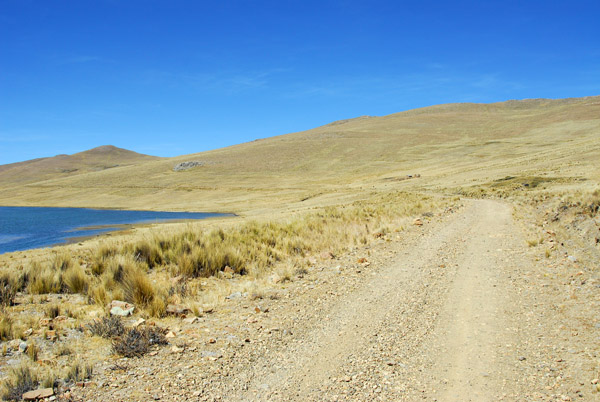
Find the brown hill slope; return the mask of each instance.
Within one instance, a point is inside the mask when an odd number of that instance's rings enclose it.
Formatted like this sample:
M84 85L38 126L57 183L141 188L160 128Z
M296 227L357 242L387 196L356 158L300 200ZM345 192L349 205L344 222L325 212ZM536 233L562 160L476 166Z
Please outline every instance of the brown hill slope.
M487 182L510 175L548 175L564 177L568 180L591 179L598 183L598 162L600 158L600 96L557 100L538 99L487 104L454 104L434 106L380 117L364 117L335 122L312 130L264 139L213 151L151 161L131 166L84 173L71 177L42 180L23 186L0 180L0 188L8 189L0 194L0 205L44 205L113 207L182 210L203 210L254 213L268 212L278 208L295 209L359 198L368 191L393 188L439 189ZM176 172L172 169L178 163L191 161L201 162L200 166ZM411 173L420 173L419 180L401 180Z
M56 178L61 178L89 172L94 172L125 165L130 165L141 162L159 159L158 157L146 155L109 145L105 145L71 155L58 155L53 157L41 158L10 164L0 165L0 183L5 185L9 183L21 184Z

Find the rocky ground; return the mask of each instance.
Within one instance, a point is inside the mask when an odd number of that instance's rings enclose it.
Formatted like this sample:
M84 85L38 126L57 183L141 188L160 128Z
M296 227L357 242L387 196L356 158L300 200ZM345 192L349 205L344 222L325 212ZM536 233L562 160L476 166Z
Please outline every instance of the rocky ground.
M464 207L441 216L425 217L407 230L382 236L377 244L339 256L324 255L308 272L298 272L295 278L257 295L233 294L223 306L198 318L174 318L167 322L172 333L169 343L140 358L109 357L95 366L93 380L76 385L60 398L82 401L176 401L187 400L210 401L324 401L430 400L439 401L598 400L600 309L600 281L593 248L573 258L556 237L542 224L514 220L511 205L496 201L465 201ZM556 245L548 258L540 246L528 247L527 237L541 234Z

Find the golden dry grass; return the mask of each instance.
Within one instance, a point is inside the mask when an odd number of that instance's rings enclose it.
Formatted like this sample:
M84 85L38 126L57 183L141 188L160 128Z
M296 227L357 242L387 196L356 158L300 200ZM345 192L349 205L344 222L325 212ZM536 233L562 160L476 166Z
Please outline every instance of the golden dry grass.
M283 281L291 276L292 269L304 269L310 258L324 252L338 254L358 245L366 244L400 227L399 220L422 213L437 210L451 201L445 198L405 192L392 192L371 196L368 200L296 213L288 218L243 221L233 225L206 227L203 223L175 225L170 229L125 236L112 240L106 239L100 244L86 243L82 246L65 246L48 255L43 253L37 258L29 257L21 264L12 266L2 273L10 283L19 283L19 289L31 295L57 293L81 293L102 307L116 299L131 302L151 316L162 316L168 303L179 303L182 299L196 297L201 290L184 282L190 279L232 274L246 275L252 278L260 278L279 266L278 271ZM57 305L51 304L46 308L48 317L53 318L61 314ZM183 282L173 278L183 278Z
M599 179L596 167L600 154L598 135L600 128L600 97L573 99L512 101L493 104L456 104L435 106L381 117L350 119L303 132L259 140L213 151L139 163L135 165L79 174L64 178L57 176L23 186L0 180L0 205L21 205L116 207L134 209L209 211L231 212L257 216L363 199L366 192L396 189L426 189L430 190L488 182L508 176L545 174L555 177ZM196 160L204 162L203 166L180 172L172 171L177 163ZM414 173L421 173L421 179L397 180Z
M488 105L462 104L437 106L382 117L350 119L305 132L266 139L205 153L145 161L130 161L130 165L96 171L83 167L78 172L33 174L29 165L26 185L17 185L0 168L0 205L26 205L112 207L141 209L237 212L236 218L148 226L61 247L0 255L0 288L3 307L0 311L0 340L20 339L26 329L40 330L38 320L28 322L20 312L28 306L10 306L17 292L22 292L34 308L46 310L49 317L64 314L75 318L73 326L88 324L81 319L91 311L101 315L109 302L116 299L134 302L143 316L162 317L168 303L183 303L198 314L207 306L219 305L231 291L247 292L253 299L267 297L268 278L274 271L282 282L307 273L312 261L322 252L337 254L373 241L405 226L413 217L457 202L455 196L512 198L518 204L554 201L558 209L562 202L577 206L577 213L597 212L600 202L600 97L574 99L513 101ZM56 351L71 360L59 370L31 371L37 380L49 385L58 378L81 379L90 375L88 363L74 357L83 346L79 345ZM81 294L86 304L83 308L64 303L57 312L53 303L45 303L56 292L66 299ZM4 385L23 388L29 368L13 373ZM171 170L176 163L192 160L205 161L203 166L179 173ZM95 342L108 342L95 337L84 340L86 350L102 349ZM537 247L545 238L531 236L530 247ZM228 281L231 274L244 280Z
M27 185L15 186L0 173L0 205L63 205L178 210L234 211L242 216L228 221L220 219L200 223L161 225L160 229L144 228L100 242L92 241L48 251L36 250L1 256L12 288L32 294L82 293L101 306L117 298L133 302L157 317L165 312L166 303L186 297L171 284L173 277L195 278L219 275L228 266L236 273L258 277L283 262L294 269L301 269L307 257L325 250L338 253L353 245L367 243L373 232L386 233L392 220L431 209L430 194L508 197L537 194L594 190L600 178L600 137L600 96L576 99L512 101L488 105L472 104L441 105L380 117L361 118L335 122L309 131L265 139L210 152L148 161L111 149L102 149L114 158L128 159L130 165L97 171L85 171L62 178L61 174L45 175ZM181 172L173 172L174 164L191 160L203 161L205 165ZM92 150L85 155L92 161L99 153Z

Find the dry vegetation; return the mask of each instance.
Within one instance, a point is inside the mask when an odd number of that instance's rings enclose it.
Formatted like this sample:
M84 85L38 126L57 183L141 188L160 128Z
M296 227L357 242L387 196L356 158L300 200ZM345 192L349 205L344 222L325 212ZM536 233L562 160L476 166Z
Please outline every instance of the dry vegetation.
M301 214L289 219L259 222L254 220L231 227L205 230L186 224L168 232L156 232L122 242L106 240L94 248L79 250L73 255L64 250L45 260L33 259L24 264L2 273L1 282L5 284L5 304L10 305L17 291L32 295L55 294L83 294L91 301L103 307L112 300L123 300L145 310L151 316L163 316L167 304L181 301L182 296L194 297L194 286L178 286L178 278L183 281L220 275L226 271L231 274L248 275L254 278L269 274L273 267L282 265L300 268L308 264L307 257L314 256L324 251L334 254L342 252L350 247L370 242L375 236L381 236L397 228L398 219L438 209L447 201L429 196L413 193L398 192L342 206L324 208ZM60 312L46 314L54 319Z
M8 169L0 170L0 204L139 208L161 210L198 210L240 213L236 220L180 224L141 229L122 236L107 236L78 245L0 256L0 338L5 356L15 357L20 347L23 351L20 368L2 366L4 397L10 399L35 386L80 381L92 375L93 356L82 357L82 351L95 350L137 357L161 341L159 327L128 328L119 320L106 317L106 305L116 299L135 304L137 314L160 322L169 304L185 305L197 314L220 303L230 292L242 290L261 298L274 272L279 282L307 273L321 254L337 255L402 229L415 216L438 211L455 202L458 196L504 198L517 205L517 216L527 224L529 248L548 261L562 256L561 242L582 252L577 257L588 262L589 277L598 278L598 223L600 168L600 97L582 99L515 101L489 105L444 105L375 118L354 119L287 136L277 137L201 154L149 161L131 161L131 166L92 171L49 174L25 186L15 186ZM182 172L172 172L173 165L189 160L202 160L204 165ZM61 337L84 334L83 341L67 345ZM50 357L57 359L57 366L39 365ZM405 179L416 172L420 178ZM91 322L90 313L99 318Z
M24 353L28 356L21 370L10 375L5 384L7 399L41 383L69 383L81 381L92 374L92 363L81 355L82 351L92 347L89 342L79 345L76 351L61 344L50 354L65 357L62 366L37 368L31 365L43 354L32 339L41 337L44 346L58 342L66 329L61 322L68 323L73 329L110 341L112 353L127 357L136 357L147 353L152 346L166 343L164 330L157 326L127 328L119 318L106 316L90 322L80 318L84 311L107 312L106 306L113 300L122 300L134 304L144 317L163 318L168 304L183 304L199 314L208 300L213 305L224 302L224 292L231 291L228 278L244 278L240 283L256 297L260 297L269 282L267 278L275 271L279 281L293 280L294 276L306 273L324 251L328 256L342 253L352 247L368 244L402 228L411 217L439 210L453 201L447 198L404 192L394 192L345 205L312 209L284 219L256 220L207 228L200 224L181 224L168 231L147 231L135 236L112 240L108 239L89 247L66 246L48 255L27 259L25 263L3 270L0 277L5 289L3 293L4 307L1 313L0 336L3 341L16 341L6 353L14 354L21 341L29 339ZM64 301L77 294L83 296L85 304L48 302L49 297L63 297ZM43 318L29 319L19 311L43 311ZM212 276L219 285L208 289L202 281ZM80 308L79 314L66 310Z
M483 184L509 176L538 176L542 173L555 178L589 176L599 153L598 132L600 128L600 96L574 99L512 101L493 104L461 104L441 105L379 117L352 119L323 126L309 131L264 139L204 153L144 162L93 172L86 172L65 177L58 174L26 185L15 185L0 171L0 205L82 206L134 209L233 212L246 216L259 216L316 206L333 205L365 198L365 192L423 188L438 191L443 188ZM174 165L186 161L202 161L203 166L181 172L173 172ZM394 180L416 172L422 175L420 179L399 181Z

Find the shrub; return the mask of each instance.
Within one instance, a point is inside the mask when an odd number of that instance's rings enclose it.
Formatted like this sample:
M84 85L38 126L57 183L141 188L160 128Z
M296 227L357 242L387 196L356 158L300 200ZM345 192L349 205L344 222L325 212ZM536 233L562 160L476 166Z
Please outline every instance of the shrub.
M141 328L135 328L129 329L120 337L116 338L113 342L113 349L116 353L125 357L139 357L147 353L151 345L160 345L168 343L165 336L166 329L154 326L149 326Z
M168 344L165 334L166 334L167 330L161 327L155 326L146 326L142 328L142 332L144 333L147 338L150 345L164 345Z
M26 365L21 366L10 370L7 380L4 382L3 387L2 397L4 400L15 401L20 401L22 397L22 394L36 388L39 382L35 373Z
M125 328L120 318L116 316L109 316L95 321L88 325L88 328L93 335L99 336L103 338L110 339L120 336L125 332Z

